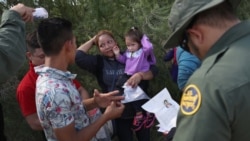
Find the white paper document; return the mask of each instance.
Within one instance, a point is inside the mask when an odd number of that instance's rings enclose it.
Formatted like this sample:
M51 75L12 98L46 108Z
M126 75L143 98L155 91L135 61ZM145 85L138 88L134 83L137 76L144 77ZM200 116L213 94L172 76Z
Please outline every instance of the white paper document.
M33 13L33 17L39 19L44 19L48 18L48 13L46 9L42 7L38 7L40 8L35 8L35 11Z
M124 94L123 94L125 98L125 99L120 102L125 103L126 103L139 100L144 99L149 99L149 98L145 92L138 86L134 88L133 88L130 86L125 84L123 87L124 89Z
M158 125L159 127L159 132L169 132L172 127L176 127L176 122L177 114L179 110L179 106L172 98L170 94L166 88L165 88L157 94L146 103L143 105L142 106L143 109L147 111L155 114L156 118L160 124Z

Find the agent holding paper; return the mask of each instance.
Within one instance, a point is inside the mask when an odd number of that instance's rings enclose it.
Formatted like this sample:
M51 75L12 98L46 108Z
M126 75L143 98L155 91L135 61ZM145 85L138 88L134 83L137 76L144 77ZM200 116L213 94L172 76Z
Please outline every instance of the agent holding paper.
M144 34L137 28L136 27L132 27L125 35L125 41L127 48L126 52L122 54L121 55L120 50L118 46L113 47L113 51L117 60L121 63L125 64L125 73L118 80L116 86L119 88L121 88L127 80L130 77L134 74L140 72L145 72L149 70L150 66L151 65L156 63L156 60L153 51L153 46L148 37ZM143 110L141 106L147 101L143 101L136 101L132 102L133 107L136 112L133 123L133 130L136 131L140 130L144 124L146 118L147 119L151 119L150 124L146 125L146 129L152 126L154 122L154 115L147 112ZM135 93L129 93L129 95L133 95ZM142 83L141 85L143 87L144 87ZM121 93L123 94L123 90Z
M83 69L88 71L94 75L97 79L98 83L102 89L102 92L106 92L114 90L115 85L119 77L124 74L124 68L125 68L124 64L118 62L115 58L114 53L112 49L116 46L119 46L115 39L113 34L109 31L105 30L102 30L97 33L97 35L85 43L80 46L76 54L76 59L75 61L77 65ZM119 141L132 141L134 137L132 133L135 133L138 141L150 141L150 128L144 128L144 127L137 131L133 132L131 129L133 123L133 119L135 112L132 107L131 103L125 103L125 108L121 118L115 119L115 126L117 134ZM148 80L152 79L156 75L158 71L155 65L151 65L149 71L136 73L127 80L127 83L131 85L136 86L140 83L144 83L147 89L148 84ZM101 53L97 55L93 55L87 52L93 47L94 43L98 48ZM146 89L143 91L147 92Z

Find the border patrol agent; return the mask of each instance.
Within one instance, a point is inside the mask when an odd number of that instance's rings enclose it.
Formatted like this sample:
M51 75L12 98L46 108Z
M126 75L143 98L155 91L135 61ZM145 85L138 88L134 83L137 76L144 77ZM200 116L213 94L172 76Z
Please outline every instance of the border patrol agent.
M250 21L240 21L233 12L239 1L215 0L176 0L171 10L169 17L169 23L170 27L173 32L167 41L164 47L174 47L179 44L185 49L190 51L202 60L202 66L191 76L184 89L177 121L177 127L173 141L250 141L250 67L248 63L250 52Z

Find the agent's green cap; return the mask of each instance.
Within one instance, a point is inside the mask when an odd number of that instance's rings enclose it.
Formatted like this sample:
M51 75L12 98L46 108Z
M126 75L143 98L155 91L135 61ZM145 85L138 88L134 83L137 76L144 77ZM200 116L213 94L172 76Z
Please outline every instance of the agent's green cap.
M180 39L181 39L183 35L185 30L192 20L194 16L201 12L211 8L221 3L226 0L176 0L172 6L168 21L169 26L172 31L172 33L167 40L164 46L164 48L172 48L178 46L180 43ZM239 4L240 0L229 0L231 4L232 4L234 8Z

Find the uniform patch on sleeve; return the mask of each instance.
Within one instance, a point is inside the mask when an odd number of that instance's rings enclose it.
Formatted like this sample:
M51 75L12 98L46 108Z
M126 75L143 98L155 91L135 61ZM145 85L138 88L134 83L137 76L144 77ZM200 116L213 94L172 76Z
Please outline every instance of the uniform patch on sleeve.
M191 115L197 112L201 104L201 96L200 91L196 85L188 85L185 89L182 96L180 108L182 113L185 115Z

